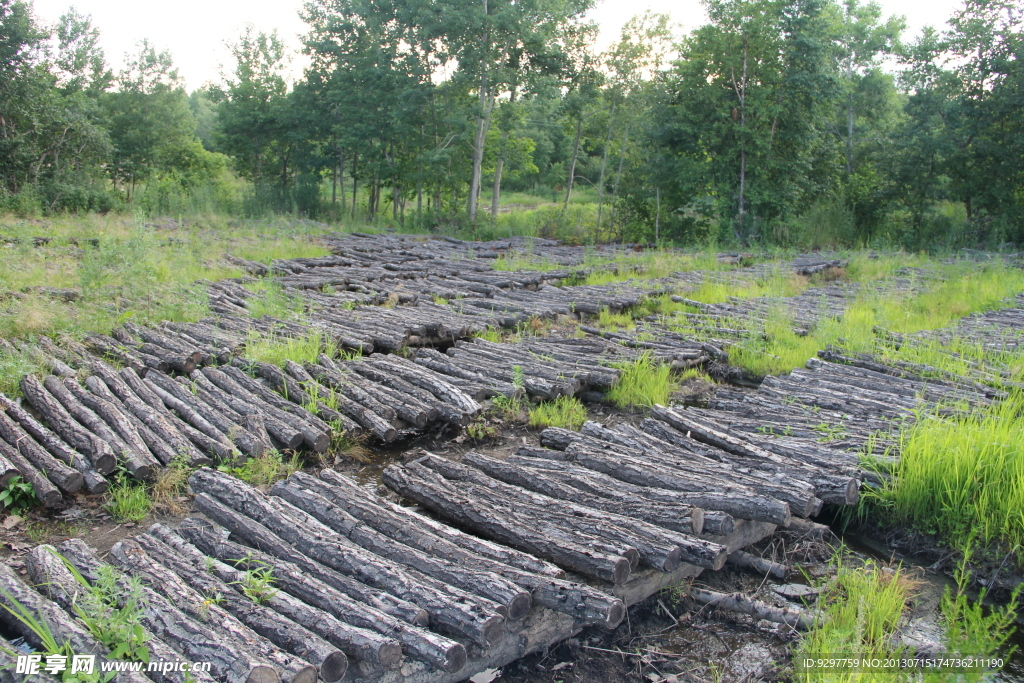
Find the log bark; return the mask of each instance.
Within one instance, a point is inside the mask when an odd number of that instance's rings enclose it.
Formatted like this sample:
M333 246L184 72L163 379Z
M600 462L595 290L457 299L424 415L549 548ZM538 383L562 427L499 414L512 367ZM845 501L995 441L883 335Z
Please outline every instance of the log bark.
M280 683L281 679L277 669L268 662L241 648L228 646L223 635L192 619L177 608L173 603L150 587L143 587L144 600L140 602L142 626L194 661L210 661L213 676L228 683ZM87 545L78 539L63 542L58 548L60 554L69 560L91 584L99 578L99 571L102 564Z
M781 580L785 579L789 569L786 565L780 564L767 559L750 554L741 550L737 550L729 555L728 563L743 568L748 568L758 573Z
M220 579L212 567L208 569L202 564L196 566L158 539L147 534L140 534L132 541L137 547L125 542L121 549L130 554L140 549L208 598L217 599L219 604L255 632L286 651L315 666L320 677L329 683L342 679L348 667L348 660L344 652L280 612L279 605L290 601L276 588L270 588L271 594L257 602L240 594L234 586L245 586L247 578L244 572L223 567L231 572L227 581ZM391 668L398 665L401 655L400 647L393 641L389 642L375 634L350 628L348 633L339 627L339 640L347 640L350 653L360 659ZM392 652L381 652L388 647Z
M63 498L59 490L40 472L13 447L4 440L0 438L0 456L12 465L27 482L31 484L38 500L46 507L51 508L59 507L63 502Z
M138 396L122 377L105 364L97 361L92 367L95 378L101 379L108 389L124 406L129 411L150 430L170 446L176 456L185 458L191 466L201 466L210 463L210 459L202 454L179 428L183 423L173 419L166 409L158 410ZM160 401L154 396L155 401Z
M9 416L6 411L0 409L0 439L4 440L30 462L64 493L73 494L80 490L84 483L84 477L81 473L55 458L42 447Z
M153 456L144 440L130 420L113 404L85 390L76 380L65 379L62 384L70 396L94 414L99 416L117 435L125 446L121 455L127 469L137 479L148 479L154 472L153 468L160 465L159 461ZM47 387L53 394L53 387Z
M93 468L92 464L82 455L70 447L54 433L34 419L26 410L4 395L0 393L0 410L5 410L8 415L52 455L82 473L86 490L92 494L103 494L109 489L109 482ZM0 477L0 486L5 486L9 479L6 475L5 464L0 461L0 472L5 472Z
M206 554L241 569L272 567L277 585L304 602L341 621L371 630L397 640L408 655L430 663L448 672L457 671L465 665L467 654L464 645L417 627L426 625L426 615L420 610L423 620L416 614L414 626L375 606L386 607L385 602L374 598L372 589L364 586L360 589L366 600L339 590L320 579L334 573L303 556L299 564L226 540L210 522L196 518L187 518L176 532ZM162 529L158 529L155 524L149 531L171 545L175 541Z
M471 595L366 551L287 503L264 496L254 489L238 486L238 480L222 473L203 468L193 473L189 480L193 490L217 497L232 507L264 525L309 557L361 581L421 606L430 614L431 622L457 636L465 637L488 649L503 636L504 619L497 613L499 606L490 600Z
M611 495L620 490L649 500L671 504L689 504L705 509L705 525L707 525L708 511L722 511L737 518L766 522L783 526L793 519L787 504L776 499L750 492L709 492L672 490L656 484L639 484L611 476L602 472L563 460L535 457L543 449L532 449L520 448L507 462L547 472L554 478L573 487L599 495ZM566 458L566 452L550 450L551 454Z
M428 454L414 462L427 466L451 480L459 482L472 495L487 503L505 508L516 514L543 522L550 520L552 524L636 548L645 563L663 572L672 572L682 560L705 568L718 569L725 564L727 554L726 549L718 544L655 526L646 522L529 491L486 476L478 470Z
M153 590L163 595L180 610L193 619L205 625L220 636L227 648L250 652L264 658L277 668L283 681L294 683L316 683L316 671L314 667L300 658L290 655L256 633L218 604L206 599L172 572L149 557L134 540L126 539L115 544L108 553L114 563L125 571L139 577Z
M180 425L176 424L192 443L204 451L215 455L224 460L234 460L239 456L239 452L231 442L213 425L203 417L189 404L155 384L150 384L130 371L138 383L138 387L132 384L123 370L122 375L129 383L138 396L151 395L160 401L161 409L166 410L180 421Z
M172 408L183 418L205 433L211 436L222 435L246 455L254 458L262 456L266 448L260 440L241 426L232 422L165 375L153 372L147 375L145 382L161 397L167 407ZM215 427L215 431L212 435L202 424ZM173 401L169 402L165 396L173 397Z
M535 526L504 514L497 514L491 509L480 505L445 484L443 479L434 473L412 472L408 469L393 465L384 470L383 481L390 488L436 513L478 533L583 574L617 584L623 583L629 577L631 561L620 554L611 554L595 550L572 541L550 535Z
M479 566L472 569L434 554L394 540L349 514L316 492L285 482L279 482L271 489L271 494L280 497L309 514L363 548L378 555L411 567L427 575L468 592L492 600L503 607L502 615L511 621L519 621L526 616L532 603L530 594L514 583L488 569Z
M76 614L76 603L85 592L85 588L69 570L65 560L52 545L41 545L31 549L24 559L29 579L43 595L53 600L70 614ZM187 683L191 681L198 683L213 683L214 679L208 672L200 669L188 672L156 670L147 671L148 676L158 683ZM177 661L182 656L161 639L147 632L145 646L150 650L150 660Z
M263 409L243 391L233 394L211 381L204 372L192 372L190 377L198 395L209 404L217 406L224 405L223 414L231 416L232 421L245 422L244 417L250 415L258 415L267 431L284 449L293 450L302 445L304 439L301 431L277 418L271 411ZM203 369L217 373L213 368ZM238 416L233 415L228 411L234 411ZM318 435L326 439L325 435Z
M33 616L46 622L57 643L69 643L75 653L96 655L100 658L110 660L109 651L66 612L21 581L13 569L0 562L0 607L0 620L9 631L22 637L35 648L41 650L43 646L36 633L23 622L15 617L16 607L15 600ZM130 672L118 672L113 679L118 683L145 683L149 680L140 673ZM274 683L269 680L251 680L241 679L231 683Z
M500 481L527 489L550 497L618 515L639 519L664 528L686 534L700 535L704 528L704 511L699 508L682 504L674 506L656 503L639 497L622 494L614 500L588 493L559 482L536 471L471 452L463 455L461 463L475 468Z
M52 430L77 451L89 459L96 471L105 475L113 471L117 461L111 445L79 424L57 399L48 393L36 376L27 375L19 382L26 400L43 418Z
M784 608L778 608L740 593L727 594L693 587L688 596L700 603L721 609L746 614L756 618L787 625L797 629L808 630L813 624L813 617L803 610Z
M530 590L535 603L566 614L583 623L597 623L612 629L624 615L624 608L619 601L589 587L549 576L540 576L476 554L423 528L408 516L395 514L382 506L350 494L348 488L341 490L304 473L297 473L288 481L290 485L320 494L327 501L343 509L383 534L404 544L438 556L471 570L492 572Z

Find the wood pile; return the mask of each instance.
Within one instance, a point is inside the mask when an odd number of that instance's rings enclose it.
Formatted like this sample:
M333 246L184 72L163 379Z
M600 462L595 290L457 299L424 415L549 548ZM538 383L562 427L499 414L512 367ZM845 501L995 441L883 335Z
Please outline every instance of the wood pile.
M111 658L111 653L88 634L75 609L88 604L87 588L74 579L64 559L91 585L104 584L119 606L135 598L152 659L210 661L210 673L198 672L190 680L250 683L364 681L386 683L452 683L547 647L591 625L614 629L624 617L626 607L703 568L718 568L741 547L771 532L773 525L741 523L678 501L653 502L619 489L612 495L588 492L547 473L472 454L461 464L429 456L402 468L389 468L389 480L469 519L462 527L489 530L476 536L381 498L334 471L325 470L317 477L299 472L264 493L224 473L202 467L189 478L202 517L188 517L176 530L157 523L146 532L115 544L104 561L80 539L32 549L25 560L31 589L9 567L0 567L1 604L16 600L47 621L59 640L70 639L76 651ZM186 683L183 672L118 673L118 683ZM38 648L38 638L6 610L0 610L0 622ZM253 580L253 572L269 572L274 584L262 590Z

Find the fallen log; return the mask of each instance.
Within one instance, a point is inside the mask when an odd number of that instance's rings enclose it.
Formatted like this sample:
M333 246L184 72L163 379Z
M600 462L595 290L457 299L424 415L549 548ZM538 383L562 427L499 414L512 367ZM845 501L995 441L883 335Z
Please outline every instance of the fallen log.
M64 493L73 494L81 489L84 483L84 477L81 473L55 458L37 443L4 410L0 410L0 440L3 440L30 462ZM4 475L8 474L9 470L4 470Z
M778 608L740 593L728 594L691 587L689 596L698 602L713 607L730 611L746 614L756 618L787 625L797 629L806 630L812 627L814 621L813 617L803 610L784 608Z
M422 609L413 618L413 622L401 621L392 614L377 608L387 606L383 600L374 599L372 588L363 585L360 593L352 594L337 589L334 583L326 583L334 572L302 556L297 563L226 540L209 521L188 517L176 531L205 554L242 569L272 567L277 585L306 603L341 621L377 632L397 640L406 654L430 663L449 672L460 670L467 660L466 648L461 644L421 628L428 621ZM168 533L155 527L149 531L169 544L174 544Z
M56 398L49 394L35 375L25 375L19 383L26 400L43 418L52 430L77 451L89 459L96 471L104 475L113 472L117 462L116 456L110 445L100 437L90 432L73 417Z
M13 569L0 562L0 608L0 621L9 631L21 637L34 648L44 652L46 646L35 631L29 626L29 622L19 619L16 615L20 614L19 607L28 612L24 616L41 620L46 623L57 642L70 644L73 652L80 654L92 654L107 660L111 659L109 650L98 641L72 618L68 613L21 581ZM145 683L149 680L139 672L116 672L114 680L118 683ZM230 683L274 683L271 679L237 679Z
M684 503L705 509L705 526L709 510L723 511L737 518L766 522L783 526L793 519L787 504L776 499L750 492L681 491L654 484L636 484L577 464L554 459L534 457L541 449L521 448L505 462L548 472L552 477L566 484L597 495L610 496L620 490L649 500L673 504ZM562 451L549 451L553 455L566 456Z
M532 601L529 593L503 577L487 569L478 567L468 572L466 567L432 553L420 551L415 547L396 541L349 514L318 493L284 482L278 482L271 490L271 495L277 496L309 514L366 550L413 568L429 576L466 591L492 600L503 607L502 615L511 621L519 621L528 614Z
M141 378L137 378L145 393L153 395L160 400L163 408L174 413L184 426L183 433L198 447L225 460L231 461L239 458L239 451L226 437L223 433L203 417L187 403L178 399L175 395L165 390L156 384L151 384ZM141 396L141 392L136 388L136 393Z
M728 563L743 568L748 568L758 573L781 580L785 579L789 569L786 565L780 564L770 560L750 554L741 550L737 550L729 555Z
M142 589L144 597L139 603L141 623L145 628L194 661L210 662L211 672L215 677L228 683L280 683L281 679L277 670L273 665L242 648L226 647L224 636L193 620L177 608L172 602L150 587L144 585ZM100 571L103 564L83 541L76 539L63 542L57 549L91 584L100 579Z
M40 472L13 447L4 440L0 438L0 456L9 463L17 470L24 480L31 484L36 496L45 507L52 508L60 506L63 502L63 498L59 490Z
M120 549L127 553L142 551L174 573L190 586L208 598L217 600L218 604L255 632L286 651L316 666L318 676L329 683L340 680L349 666L346 653L280 612L280 605L297 602L275 588L270 588L262 595L254 599L241 595L235 587L249 585L245 571L230 570L230 581L224 581L214 575L213 567L195 566L157 538L141 533L130 544L126 543ZM359 658L389 669L397 666L401 657L400 647L393 641L389 642L375 634L351 628L347 632L339 625L339 640L347 642L348 652Z
M565 578L565 572L554 564L541 560L530 554L462 532L455 528L414 512L388 500L371 494L361 488L350 479L331 469L323 469L319 477L334 487L343 487L346 493L345 500L361 499L376 507L382 508L398 516L407 523L423 529L475 554L530 573L557 578Z
M57 603L70 614L76 614L83 606L82 600L87 590L71 572L66 561L52 545L40 545L29 551L25 557L25 563L29 579L42 594ZM148 676L158 683L213 683L214 679L210 674L201 668L197 668L193 671L183 671L172 668L166 671L161 667L146 671ZM155 637L152 633L146 632L145 646L149 651L151 660L176 661L182 656L160 638Z
M205 625L220 636L226 647L251 652L271 662L278 670L283 681L293 683L316 683L316 668L300 658L290 655L256 633L218 604L206 599L172 572L153 560L132 540L126 539L114 544L108 554L114 563L125 571L141 578L148 587L164 596L179 609L193 619Z
M409 469L391 465L383 471L383 480L386 485L400 494L419 503L434 512L478 533L586 575L619 584L627 579L631 570L629 559L619 554L607 554L562 538L557 538L547 535L535 527L478 505L457 491L443 484L443 479L435 473L433 482L422 471L413 476Z
M549 520L552 524L610 540L636 548L644 562L660 571L671 572L683 561L707 568L718 569L725 564L727 554L725 548L712 542L678 533L638 520L522 489L488 477L478 470L428 454L414 462L438 472L447 479L460 482L469 494L488 504L543 523Z
M416 524L410 517L399 515L365 500L361 500L328 484L304 473L295 473L288 483L318 493L327 501L343 509L380 532L408 546L437 555L468 569L495 573L531 591L534 603L569 615L584 624L598 623L612 629L624 615L624 608L618 600L586 586L548 576L541 576L480 556L438 536Z
M216 510L207 504L203 494L229 500L232 507L262 524L307 556L361 582L378 588L422 607L428 611L432 623L454 635L467 638L487 649L502 636L504 620L497 612L498 605L488 600L469 595L359 548L318 522L310 523L301 518L306 515L297 509L286 513L282 510L284 503L272 505L252 492L246 494L224 488L226 478L210 470L199 469L190 478L191 487L202 494L196 498L196 504L203 513Z

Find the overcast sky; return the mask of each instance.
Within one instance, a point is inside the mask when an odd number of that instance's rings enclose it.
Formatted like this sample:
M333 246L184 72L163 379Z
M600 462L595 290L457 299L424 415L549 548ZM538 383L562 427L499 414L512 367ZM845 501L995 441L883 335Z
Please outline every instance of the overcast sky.
M173 2L140 2L133 0L34 0L36 15L42 22L52 23L72 4L80 13L92 15L94 25L100 29L102 44L108 60L117 70L123 64L125 53L133 51L140 40L147 38L159 49L169 49L189 90L194 89L209 81L217 82L226 65L230 71L231 56L224 44L236 39L246 24L252 24L258 30L269 31L275 28L295 52L300 46L299 36L306 28L298 16L303 0L177 0ZM691 30L704 22L704 12L699 0L597 0L598 4L590 15L601 27L600 46L604 47L615 39L626 21L647 9L668 14L684 30ZM925 25L941 27L956 7L963 3L959 0L879 0L885 13L904 15L914 35ZM297 57L292 72L301 75L302 59Z

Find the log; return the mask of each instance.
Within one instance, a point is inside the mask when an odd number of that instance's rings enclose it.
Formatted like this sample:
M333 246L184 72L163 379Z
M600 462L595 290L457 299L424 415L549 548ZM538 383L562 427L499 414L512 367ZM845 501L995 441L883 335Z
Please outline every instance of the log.
M106 383L97 376L89 376L85 381L87 389L93 394L106 401L118 411L131 425L141 438L149 453L154 456L159 465L167 465L180 455L180 452L159 434L153 431L118 398L112 393Z
M285 376L277 367L264 364L256 364L264 376L276 378L275 380L267 380L271 385L293 393L288 395L292 400L275 392L254 379L240 369L247 362L237 357L232 360L232 365L218 368L242 386L267 403L295 416L324 432L330 433L330 426L302 406L312 403L298 383Z
M294 450L303 444L303 435L301 431L279 419L271 411L265 410L249 398L243 390L233 394L214 383L202 372L192 372L190 377L199 397L211 405L218 407L223 406L222 413L241 424L245 423L244 416L258 415L266 430L284 449ZM214 369L208 368L203 370L217 373ZM233 416L232 411L238 414ZM319 436L326 438L324 434Z
M392 539L344 511L319 494L286 482L278 482L271 490L272 495L282 498L368 551L408 566L434 578L473 594L487 598L502 606L502 615L511 621L518 621L526 617L532 603L530 593L490 570L479 566L469 570L465 566Z
M363 582L421 606L430 614L431 622L457 636L468 638L482 647L489 648L503 636L504 619L497 613L499 606L494 602L464 592L366 551L299 510L282 501L264 496L251 487L240 486L238 480L219 472L203 468L193 473L189 480L193 490L215 496L232 507L264 525L309 557Z
M120 549L128 553L142 551L174 573L191 587L207 597L219 600L218 604L255 632L284 650L315 666L320 677L329 683L340 680L349 666L346 654L319 636L281 613L277 606L290 601L277 588L270 588L271 594L259 602L242 595L237 587L247 585L245 572L223 567L231 572L229 582L214 576L213 566L195 566L157 538L141 533L131 542L124 542ZM400 646L393 641L387 642L376 634L350 628L347 634L351 653L361 659L390 668L397 666L401 656ZM392 652L385 654L381 663L382 648L390 646Z
M409 469L391 465L383 471L383 482L390 488L436 513L480 534L586 575L619 584L628 579L631 561L625 557L597 551L568 540L551 536L531 525L481 506L443 483L443 479L435 473L433 478L422 472L412 473Z
M636 548L644 562L660 571L671 572L683 561L706 568L717 569L724 565L727 555L726 549L718 544L655 526L646 522L525 490L488 477L477 470L429 454L415 461L440 473L448 479L460 482L470 494L489 504L507 508L519 515L541 520L620 543Z
M395 409L382 403L358 386L355 382L347 381L339 374L321 365L310 363L306 363L305 368L317 382L338 392L372 412L384 420L391 421L396 417ZM426 418L424 414L422 425L416 425L421 428L426 425Z
M239 398L252 406L265 416L271 417L274 422L269 426L274 427L279 424L298 431L302 440L292 448L296 448L303 443L311 450L318 453L325 452L330 444L330 429L323 429L319 426L300 418L266 402L259 396L248 391L226 374L215 368L204 368L201 373L206 377L225 394ZM281 437L275 437L282 441Z
M79 424L57 399L48 393L36 377L32 375L27 375L22 378L20 385L26 400L43 418L52 430L77 451L89 459L96 471L104 475L111 473L115 468L117 460L111 445Z
M475 554L530 573L557 578L565 578L565 572L555 564L540 559L530 554L465 533L451 526L442 523L362 489L356 482L331 469L325 469L320 471L320 477L332 487L344 489L345 495L340 498L345 501L355 499L364 501L375 507L382 508L408 522Z
M93 468L92 464L82 455L70 447L54 433L41 424L19 405L0 393L0 410L3 410L43 447L52 455L80 472L83 476L85 489L92 494L103 494L109 489L109 482ZM5 486L9 479L6 475L5 463L0 462L0 486Z
M750 554L741 550L737 550L729 555L728 563L743 568L748 568L760 574L781 580L785 579L789 569L786 565L780 564L767 559Z
M704 511L699 508L682 504L674 506L655 503L649 500L623 493L614 500L585 492L557 481L539 472L485 456L474 452L463 454L462 464L471 466L500 481L527 489L554 498L627 517L633 517L675 531L686 534L701 535L704 527Z
M139 479L148 479L154 472L153 468L160 465L159 461L153 456L144 440L130 420L113 404L87 391L74 379L65 379L62 384L67 391L68 401L77 400L90 411L101 418L117 435L125 446L121 454L124 463L130 474ZM47 379L46 386L53 393L53 388Z
M143 586L144 600L140 601L140 621L145 628L194 661L210 662L214 677L227 683L279 683L281 679L275 667L244 649L226 645L224 636L201 623L193 620L176 607L172 602L149 586ZM102 564L87 545L78 538L63 543L57 548L61 555L68 559L89 582L93 583L99 579Z
M340 489L304 473L295 473L288 483L318 493L327 501L343 509L380 532L408 546L443 557L468 569L493 572L532 591L533 601L538 604L569 615L581 623L602 625L612 629L624 615L624 606L608 595L585 586L550 576L540 576L473 553L417 524L413 518L422 516L396 514L366 499L361 500L349 494L350 488Z
M21 637L34 648L44 651L44 645L36 634L27 624L16 617L18 607L15 602L28 611L29 615L46 623L57 642L70 644L72 651L79 654L93 654L102 659L110 660L110 652L67 613L55 604L27 586L18 577L14 570L0 562L0 608L0 620L9 632ZM139 672L118 672L113 679L118 683L145 683L149 680ZM262 681L258 680L246 681L243 679L233 683L274 683L269 680Z
M265 449L263 443L254 435L239 425L232 422L162 373L153 372L148 374L145 380L169 408L173 408L180 416L198 429L211 436L218 432L238 447L241 452L250 457L257 458L263 455ZM215 427L215 433L211 434L203 425ZM165 396L175 399L169 403Z
M166 409L158 410L139 397L120 375L104 363L98 361L92 365L93 377L87 379L88 386L96 393L100 393L102 388L88 381L95 378L102 381L112 396L116 397L121 404L154 434L164 441L172 450L176 457L184 457L191 466L201 466L210 463L210 459L198 450L195 446L179 429L180 422L173 419Z
M728 594L692 587L689 596L700 603L725 610L746 614L756 618L787 625L795 629L806 630L813 626L814 618L805 611L787 608L778 608L741 593Z
M40 545L29 551L25 558L25 563L29 578L38 590L45 596L53 600L70 614L77 614L76 610L81 608L81 600L87 590L71 572L65 560L52 545ZM208 672L198 669L192 671L168 670L156 669L147 671L148 676L158 683L213 683L214 679ZM145 645L150 650L150 660L177 661L182 656L159 638L147 631Z
M59 490L40 472L13 447L4 440L0 438L0 456L18 470L23 479L32 485L35 495L45 507L52 508L60 506L63 502L63 498Z
M0 410L0 439L5 441L31 463L62 491L67 494L73 494L80 490L84 483L84 478L81 473L55 458L37 443L4 410Z
M350 624L371 630L397 640L406 654L434 665L451 673L462 668L467 660L466 648L461 644L400 620L376 607L375 604L384 605L382 601L372 599L372 590L367 587L362 588L368 600L364 601L339 590L318 578L334 573L303 556L304 562L297 564L226 540L210 522L196 518L187 518L176 532L207 555L242 569L272 567L276 583L285 591L327 615ZM155 525L148 531L175 548L172 532L159 528ZM426 617L421 621L416 617L417 625L425 625ZM328 627L333 622L322 622Z
M134 540L126 539L114 544L108 555L117 566L143 580L149 587L163 595L180 610L193 619L207 626L221 637L226 647L251 652L271 662L279 672L283 680L295 683L316 683L316 671L314 667L300 658L289 655L253 631L218 604L207 599L173 573L149 557Z
M178 399L175 395L166 391L156 384L150 384L137 376L133 370L122 371L122 376L138 395L151 405L150 400L145 396L152 396L160 402L160 409L167 411L178 420L175 424L192 443L205 452L213 454L224 460L234 460L240 454L233 444L214 426L203 417L187 403Z

